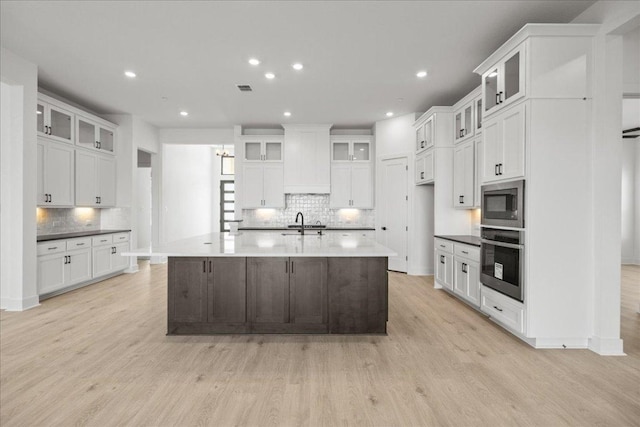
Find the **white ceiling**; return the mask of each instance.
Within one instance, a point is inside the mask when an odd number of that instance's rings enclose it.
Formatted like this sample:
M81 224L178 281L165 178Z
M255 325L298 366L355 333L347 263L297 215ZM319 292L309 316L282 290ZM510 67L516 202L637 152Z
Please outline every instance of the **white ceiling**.
M569 22L591 5L593 1L455 1L257 2L27 1L0 1L1 45L39 65L39 85L100 113L131 113L159 127L228 127L235 124L262 126L283 123L332 123L337 127L369 128L389 110L399 115L428 109L431 105L451 105L479 84L480 78L471 71L491 53L527 22ZM255 92L240 93L235 84L250 84ZM263 61L259 67L252 67L246 62L252 55ZM305 65L303 72L295 72L290 65L297 60ZM132 81L123 76L124 70L134 70L139 76ZM416 72L425 68L430 74L424 79L417 79ZM264 77L265 71L273 71L278 77L268 82ZM177 114L184 109L190 113L185 119ZM282 117L285 110L293 112L290 118Z

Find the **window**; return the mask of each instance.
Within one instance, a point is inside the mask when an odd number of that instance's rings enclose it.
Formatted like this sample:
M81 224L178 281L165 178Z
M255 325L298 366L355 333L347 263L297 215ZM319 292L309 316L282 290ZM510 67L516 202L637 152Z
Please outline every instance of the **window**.
M220 232L230 231L229 223L234 221L235 207L235 188L234 181L228 180L220 180Z
M224 175L234 175L234 171L235 167L234 163L234 157L232 156L221 156L221 174Z

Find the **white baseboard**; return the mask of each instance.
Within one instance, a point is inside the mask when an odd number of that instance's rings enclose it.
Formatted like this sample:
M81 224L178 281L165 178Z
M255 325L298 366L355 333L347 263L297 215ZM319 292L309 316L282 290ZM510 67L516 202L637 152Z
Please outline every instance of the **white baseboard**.
M124 273L130 274L135 273L139 271L139 268L137 264L135 265L130 267L124 270Z
M623 258L621 261L622 264L631 265L640 265L640 258Z
M588 348L592 351L600 355L605 356L624 356L626 355L623 350L623 340L618 338L610 338L590 337Z
M433 275L433 268L431 268L424 266L417 266L419 267L415 267L409 268L409 269L407 273L408 275L417 276L426 276Z
M36 294L36 296L29 297L24 299L6 298L2 298L0 302L0 308L4 309L7 311L23 311L39 306L39 298Z
M588 338L564 338L535 338L533 345L536 349L588 349Z

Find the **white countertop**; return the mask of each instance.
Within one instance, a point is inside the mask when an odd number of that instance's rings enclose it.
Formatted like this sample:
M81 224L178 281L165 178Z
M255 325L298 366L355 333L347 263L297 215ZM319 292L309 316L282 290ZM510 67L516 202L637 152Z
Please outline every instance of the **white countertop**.
M140 248L121 254L125 256L212 257L226 256L251 257L279 257L284 256L307 257L385 257L398 255L390 249L381 245L371 238L365 237L356 233L334 233L322 235L312 234L307 234L303 236L296 232L267 232L257 232L253 231L246 233L241 232L237 234L223 233L214 233L168 243L157 248Z

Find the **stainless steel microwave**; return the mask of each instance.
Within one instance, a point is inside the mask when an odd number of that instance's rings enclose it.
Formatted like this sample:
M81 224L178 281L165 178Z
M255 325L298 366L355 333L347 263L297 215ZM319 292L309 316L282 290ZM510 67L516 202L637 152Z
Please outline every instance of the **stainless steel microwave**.
M481 189L481 224L488 226L510 227L521 229L525 227L524 217L525 213L524 204L524 198L525 180L518 180L509 182L484 185Z

